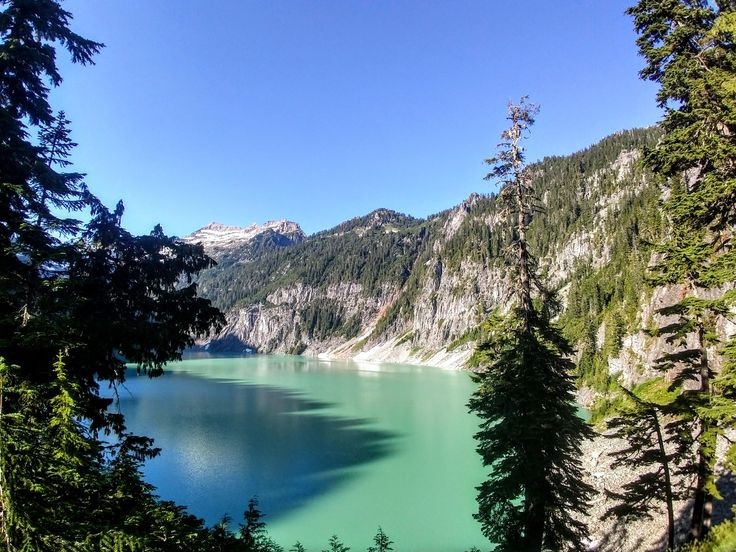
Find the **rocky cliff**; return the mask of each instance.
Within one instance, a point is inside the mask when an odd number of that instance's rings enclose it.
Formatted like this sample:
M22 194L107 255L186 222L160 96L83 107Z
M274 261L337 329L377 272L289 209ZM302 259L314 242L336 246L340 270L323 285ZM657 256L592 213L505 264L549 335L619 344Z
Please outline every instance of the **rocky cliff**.
M293 353L459 367L468 360L482 320L493 310L507 305L510 275L503 256L509 238L494 195L472 195L458 206L423 220L381 209L306 238L296 224L286 221L241 229L212 224L185 238L202 244L221 263L200 277L200 290L226 312L228 326L202 346L231 350L253 349L262 352ZM647 288L643 277L651 255L649 247L665 230L658 204L662 191L638 163L642 148L658 139L657 128L620 132L581 152L568 156L547 158L533 165L541 210L531 225L530 240L548 282L559 290L564 308L559 319L567 335L578 345L581 368L592 380L610 364L631 379L643 371L657 344L647 341L642 330L650 321L653 305L663 298Z

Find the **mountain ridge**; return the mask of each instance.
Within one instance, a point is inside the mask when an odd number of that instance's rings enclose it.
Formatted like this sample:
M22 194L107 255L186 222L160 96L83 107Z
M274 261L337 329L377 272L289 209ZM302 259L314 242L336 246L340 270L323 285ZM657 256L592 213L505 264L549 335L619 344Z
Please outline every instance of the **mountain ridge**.
M303 240L306 236L298 223L285 219L268 221L260 225L255 223L246 227L232 226L216 222L212 222L182 238L184 242L201 244L210 251L221 249L225 249L247 244L260 235L270 232L281 237L290 242L298 242Z
M220 265L200 276L200 291L227 313L227 327L200 346L215 348L227 342L230 351L248 347L261 352L300 353L335 358L407 362L449 367L462 367L470 356L482 319L508 301L511 275L503 257L509 236L495 194L472 194L456 206L426 218L419 218L380 208L284 246L222 255ZM650 255L646 243L655 243L665 229L659 207L661 190L639 163L641 148L656 143L660 129L652 127L616 133L585 149L569 155L549 157L530 165L544 211L536 215L530 230L530 242L552 284L558 288L565 308L559 320L568 336L578 348L584 379L602 379L608 357L620 356L621 336L609 336L612 327L626 335L635 335L646 322L643 307L651 294L642 280ZM636 371L634 358L623 370ZM628 276L615 276L625 264Z

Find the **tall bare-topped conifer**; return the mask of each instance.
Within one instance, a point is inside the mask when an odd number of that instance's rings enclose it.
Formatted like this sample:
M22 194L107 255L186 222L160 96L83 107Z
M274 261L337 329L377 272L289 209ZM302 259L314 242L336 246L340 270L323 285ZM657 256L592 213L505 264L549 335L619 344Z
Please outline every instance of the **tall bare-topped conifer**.
M483 533L503 551L580 550L588 534L586 526L575 515L585 512L591 488L581 480L580 443L591 431L578 416L574 402L572 349L551 321L556 309L555 297L541 285L537 275L536 260L529 250L527 229L538 206L535 201L533 180L525 164L522 141L533 123L537 108L523 99L508 108L509 128L503 132L497 155L485 161L492 167L486 178L498 181L502 186L499 197L512 228L509 259L512 275L514 298L508 314L495 313L485 325L486 334L474 354L480 368L474 378L480 386L469 402L469 408L481 418L477 449L489 471L488 479L478 487L478 511L475 517L481 522Z

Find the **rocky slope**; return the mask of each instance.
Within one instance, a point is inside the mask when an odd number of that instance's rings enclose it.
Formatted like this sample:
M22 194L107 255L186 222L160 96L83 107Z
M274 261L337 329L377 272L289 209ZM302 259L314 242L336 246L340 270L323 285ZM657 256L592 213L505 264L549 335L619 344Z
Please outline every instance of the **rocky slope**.
M211 224L184 239L203 244L220 264L200 277L200 290L227 313L228 326L202 346L231 350L253 349L261 352L294 353L459 367L469 358L480 323L491 310L504 306L509 293L509 274L504 261L507 233L494 195L472 195L458 206L423 220L382 209L306 238L296 223L282 221L241 228ZM535 218L529 235L549 281L558 288L568 308L560 319L569 335L579 345L584 365L594 375L604 357L617 359L617 366L631 377L651 344L642 342L638 331L646 322L649 299L641 277L650 255L645 246L663 231L658 206L660 191L638 164L641 147L656 141L657 129L621 132L580 153L546 159L532 166L543 212ZM631 276L619 277L623 264Z

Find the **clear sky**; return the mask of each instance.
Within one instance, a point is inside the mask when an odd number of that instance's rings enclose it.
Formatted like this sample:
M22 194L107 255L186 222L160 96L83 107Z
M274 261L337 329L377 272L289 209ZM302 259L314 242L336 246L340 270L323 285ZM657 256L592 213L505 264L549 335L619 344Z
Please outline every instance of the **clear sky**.
M59 56L64 83L51 96L55 109L66 109L76 142L75 168L87 173L89 187L109 205L122 198L126 206L125 226L140 234L160 222L169 234L184 235L212 221L238 225L284 218L295 220L309 234L383 206L420 217L452 207L473 192L491 192L481 160L492 154L503 126L507 102L526 94L542 108L528 145L530 159L576 151L618 130L656 123L660 115L654 104L654 86L637 79L642 60L637 55L632 22L623 12L634 0L260 0L68 0L63 6L74 14L73 30L107 45L92 68L72 66L64 55Z

